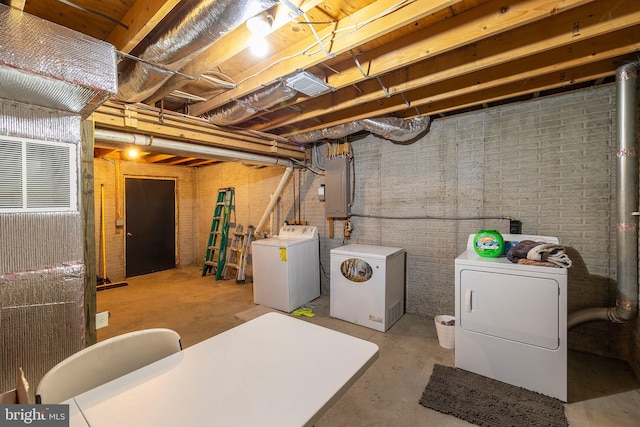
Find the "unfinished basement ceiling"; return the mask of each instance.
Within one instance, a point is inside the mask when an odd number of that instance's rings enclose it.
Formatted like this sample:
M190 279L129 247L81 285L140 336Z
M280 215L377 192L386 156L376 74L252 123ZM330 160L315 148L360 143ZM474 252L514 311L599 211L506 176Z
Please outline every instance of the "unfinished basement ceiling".
M238 19L237 5L249 6L250 0L154 0L5 0L28 13L112 43L121 54L120 71L123 76L134 61L127 56L147 57L150 48L161 42L167 47L186 37L182 35L172 42L171 34L188 34L198 41L201 33L218 32L207 43L179 48L185 54L162 65L166 78L156 87L122 95L95 113L96 127L196 142L212 126L205 119L228 108L234 114L226 129L245 131L232 148L255 153L285 155L277 151L286 147L294 157L303 158L303 153L285 139L300 133L321 130L367 118L392 117L407 119L422 116L437 117L491 106L611 82L618 66L635 57L640 47L640 3L636 0L399 0L323 0L257 1L263 16L272 18L271 33L266 36L268 54L261 59L250 52L250 32ZM273 106L247 104L289 76L303 70L321 79L333 89L313 97L300 92L278 99ZM207 159L182 157L150 151L148 161L195 166L207 163ZM184 127L178 132L166 129L163 120L174 113ZM221 19L203 21L198 14L208 7ZM189 22L189 16L198 16L197 26L177 31L176 26ZM225 138L213 139L205 143L225 148ZM121 156L119 152L97 151L97 155ZM192 136L191 121L199 128ZM243 107L247 113L236 114Z

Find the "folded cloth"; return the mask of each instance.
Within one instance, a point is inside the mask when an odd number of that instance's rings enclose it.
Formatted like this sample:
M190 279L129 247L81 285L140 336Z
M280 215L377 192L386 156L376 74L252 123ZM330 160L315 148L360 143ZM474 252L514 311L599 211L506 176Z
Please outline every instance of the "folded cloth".
M542 243L529 240L523 240L518 242L515 246L510 249L507 254L507 259L512 262L518 263L518 260L527 258L527 255L532 248L538 245L541 245Z
M565 252L565 247L555 244L540 244L531 248L527 254L526 258L530 260L545 262L549 262L563 268L568 268L572 266L572 262Z
M311 308L303 307L292 312L291 315L296 316L314 317L315 315L312 310Z
M519 259L515 261L519 264L530 265L559 268L559 266L553 263L546 261L536 261L528 259Z

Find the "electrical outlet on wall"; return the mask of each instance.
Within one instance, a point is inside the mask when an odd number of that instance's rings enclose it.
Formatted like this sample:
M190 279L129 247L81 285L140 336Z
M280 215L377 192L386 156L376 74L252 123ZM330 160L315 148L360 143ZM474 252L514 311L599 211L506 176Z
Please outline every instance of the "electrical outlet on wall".
M111 314L107 311L104 312L96 313L96 329L99 329L108 326L108 320L110 315Z

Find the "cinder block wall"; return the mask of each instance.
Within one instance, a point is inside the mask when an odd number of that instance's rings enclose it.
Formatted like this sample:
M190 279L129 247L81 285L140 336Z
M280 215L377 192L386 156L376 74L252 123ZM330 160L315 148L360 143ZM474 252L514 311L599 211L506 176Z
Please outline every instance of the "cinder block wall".
M411 145L399 146L372 136L355 143L357 185L354 212L375 215L469 217L513 217L523 222L523 233L557 236L567 248L575 264L570 271L569 311L586 307L613 305L615 296L615 160L615 87L609 86L437 120L432 125L430 133ZM355 217L353 240L364 243L404 246L408 251L407 311L428 316L454 312L454 258L464 250L468 236L483 228L495 229L507 234L509 222L505 220L381 220ZM630 359L633 324L619 325L596 323L571 330L570 339L573 348Z
M297 175L296 194L301 197L302 217L319 226L321 238L322 292L329 293L329 250L347 243L360 243L403 247L407 249L407 312L430 317L454 312L454 258L465 249L468 236L483 228L508 233L509 221L502 219L463 219L471 217L512 217L523 222L523 233L557 236L566 247L574 263L569 275L569 310L614 304L616 292L615 221L615 86L606 86L437 120L433 122L429 133L412 144L400 145L372 136L352 143L355 156L355 198L352 212L361 215L352 217L354 229L350 242L343 239L341 220L337 222L334 239L329 239L323 204L317 200L317 188L325 179L307 171ZM199 225L208 231L217 187L236 186L238 197L237 212L241 223L257 223L282 173L282 168L251 169L237 164L223 164L202 168L198 173L198 198L201 202ZM639 373L640 336L637 320L623 325L611 325L601 322L584 325L569 331L570 348L631 360ZM293 184L291 179L282 198L277 223L293 218ZM363 216L445 217L450 219L423 219L401 220L372 218ZM199 252L204 252L204 233L199 233Z
M234 187L235 197L235 214L230 221L242 225L246 229L247 225L257 226L264 214L272 195L283 178L286 168L282 166L257 167L238 163L227 162L204 167L198 169L197 182L199 206L198 227L198 250L199 263L203 262L218 192L222 188ZM268 219L261 231L263 235L272 234L271 224L276 235L284 221L303 220L319 227L319 235L326 236L327 230L324 215L324 206L318 203L316 186L323 182L308 170L295 170L289 177L285 188L272 213L273 219ZM328 257L324 267L328 273ZM251 274L250 267L247 273Z

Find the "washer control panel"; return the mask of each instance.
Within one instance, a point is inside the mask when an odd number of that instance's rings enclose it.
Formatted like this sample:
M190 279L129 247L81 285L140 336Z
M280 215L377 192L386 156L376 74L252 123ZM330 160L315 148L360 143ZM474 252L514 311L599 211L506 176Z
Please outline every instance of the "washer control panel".
M279 233L279 237L304 238L317 238L318 234L317 227L315 226L301 225L285 225L281 227Z

